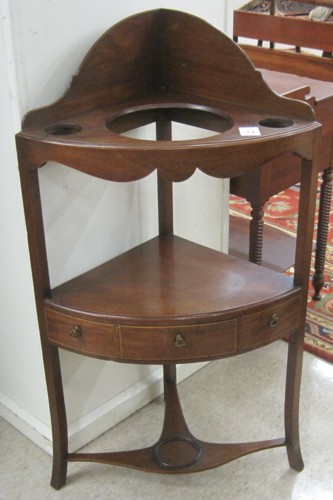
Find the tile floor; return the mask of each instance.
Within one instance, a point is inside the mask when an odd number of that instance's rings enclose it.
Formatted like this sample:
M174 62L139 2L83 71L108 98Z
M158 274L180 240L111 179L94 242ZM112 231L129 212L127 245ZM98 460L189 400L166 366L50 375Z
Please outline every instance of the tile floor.
M182 475L157 475L98 464L70 464L67 485L57 493L49 486L51 458L4 421L0 419L0 500L92 499L155 500L179 499L286 500L333 500L333 365L305 352L301 406L301 441L305 468L303 472L297 473L289 469L285 449L279 448L259 452L242 458L216 469L196 474ZM192 432L201 439L226 441L276 437L283 436L283 409L284 373L287 345L282 341L267 347L241 356L213 362L179 385L179 390L185 415ZM163 401L159 398L86 447L97 451L149 445L159 434L163 412Z

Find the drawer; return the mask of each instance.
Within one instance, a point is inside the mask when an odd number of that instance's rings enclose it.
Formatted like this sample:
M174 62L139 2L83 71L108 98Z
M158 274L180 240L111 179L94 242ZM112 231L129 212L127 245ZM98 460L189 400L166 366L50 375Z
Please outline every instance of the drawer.
M216 323L184 326L180 327L157 327L143 328L137 327L121 326L121 342L122 358L125 360L133 360L149 362L167 361L206 360L229 355L236 352L236 344L237 320L231 320Z
M84 320L73 317L48 309L45 310L47 326L48 337L52 344L79 353L101 358L110 359L117 359L121 357L120 352L120 334L119 327L113 325Z
M300 319L300 295L273 307L270 307L253 314L245 315L239 319L238 344L238 350L254 348L267 344L282 337L287 336L296 330Z

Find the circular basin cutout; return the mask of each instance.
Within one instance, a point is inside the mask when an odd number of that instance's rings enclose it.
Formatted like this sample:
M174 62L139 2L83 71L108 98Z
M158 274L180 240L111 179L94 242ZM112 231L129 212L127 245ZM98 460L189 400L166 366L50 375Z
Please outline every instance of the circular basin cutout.
M80 126L71 124L57 124L48 127L44 129L46 133L50 134L51 135L59 136L70 135L81 131L83 129Z
M222 111L207 107L187 104L177 105L169 105L164 104L160 105L148 105L125 109L110 118L106 121L106 127L113 133L126 135L126 133L149 124L160 121L168 121L203 129L203 132L210 131L214 135L220 134L228 130L233 127L234 123L233 119ZM202 137L205 137L204 132Z
M266 127L273 128L285 128L293 125L293 121L289 119L277 117L268 117L270 118L266 118L259 121L259 125Z

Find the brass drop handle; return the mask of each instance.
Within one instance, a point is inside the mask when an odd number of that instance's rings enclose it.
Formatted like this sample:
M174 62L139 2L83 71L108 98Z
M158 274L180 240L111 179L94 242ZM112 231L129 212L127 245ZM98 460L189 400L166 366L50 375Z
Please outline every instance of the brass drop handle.
M82 336L82 334L81 327L77 325L75 327L74 326L70 332L70 336L75 340L79 340Z
M184 347L186 344L185 337L184 339L183 335L178 333L175 337L175 341L174 343L176 347Z
M268 324L269 327L272 328L276 327L278 323L279 319L277 314L273 314L271 317L271 318Z

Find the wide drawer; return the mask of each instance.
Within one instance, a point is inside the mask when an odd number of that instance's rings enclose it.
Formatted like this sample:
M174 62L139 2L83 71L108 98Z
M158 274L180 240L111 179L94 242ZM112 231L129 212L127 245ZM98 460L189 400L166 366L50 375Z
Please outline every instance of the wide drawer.
M80 353L107 359L115 359L127 361L150 362L186 360L202 360L231 354L236 352L237 321L233 320L214 323L195 325L186 325L181 327L135 327L124 325L105 324L87 320L80 319L46 308L46 316L48 335L49 339L54 345Z
M298 326L300 318L300 295L275 306L266 308L256 313L245 315L239 319L238 338L238 350L254 348L260 345L264 345L295 332Z

